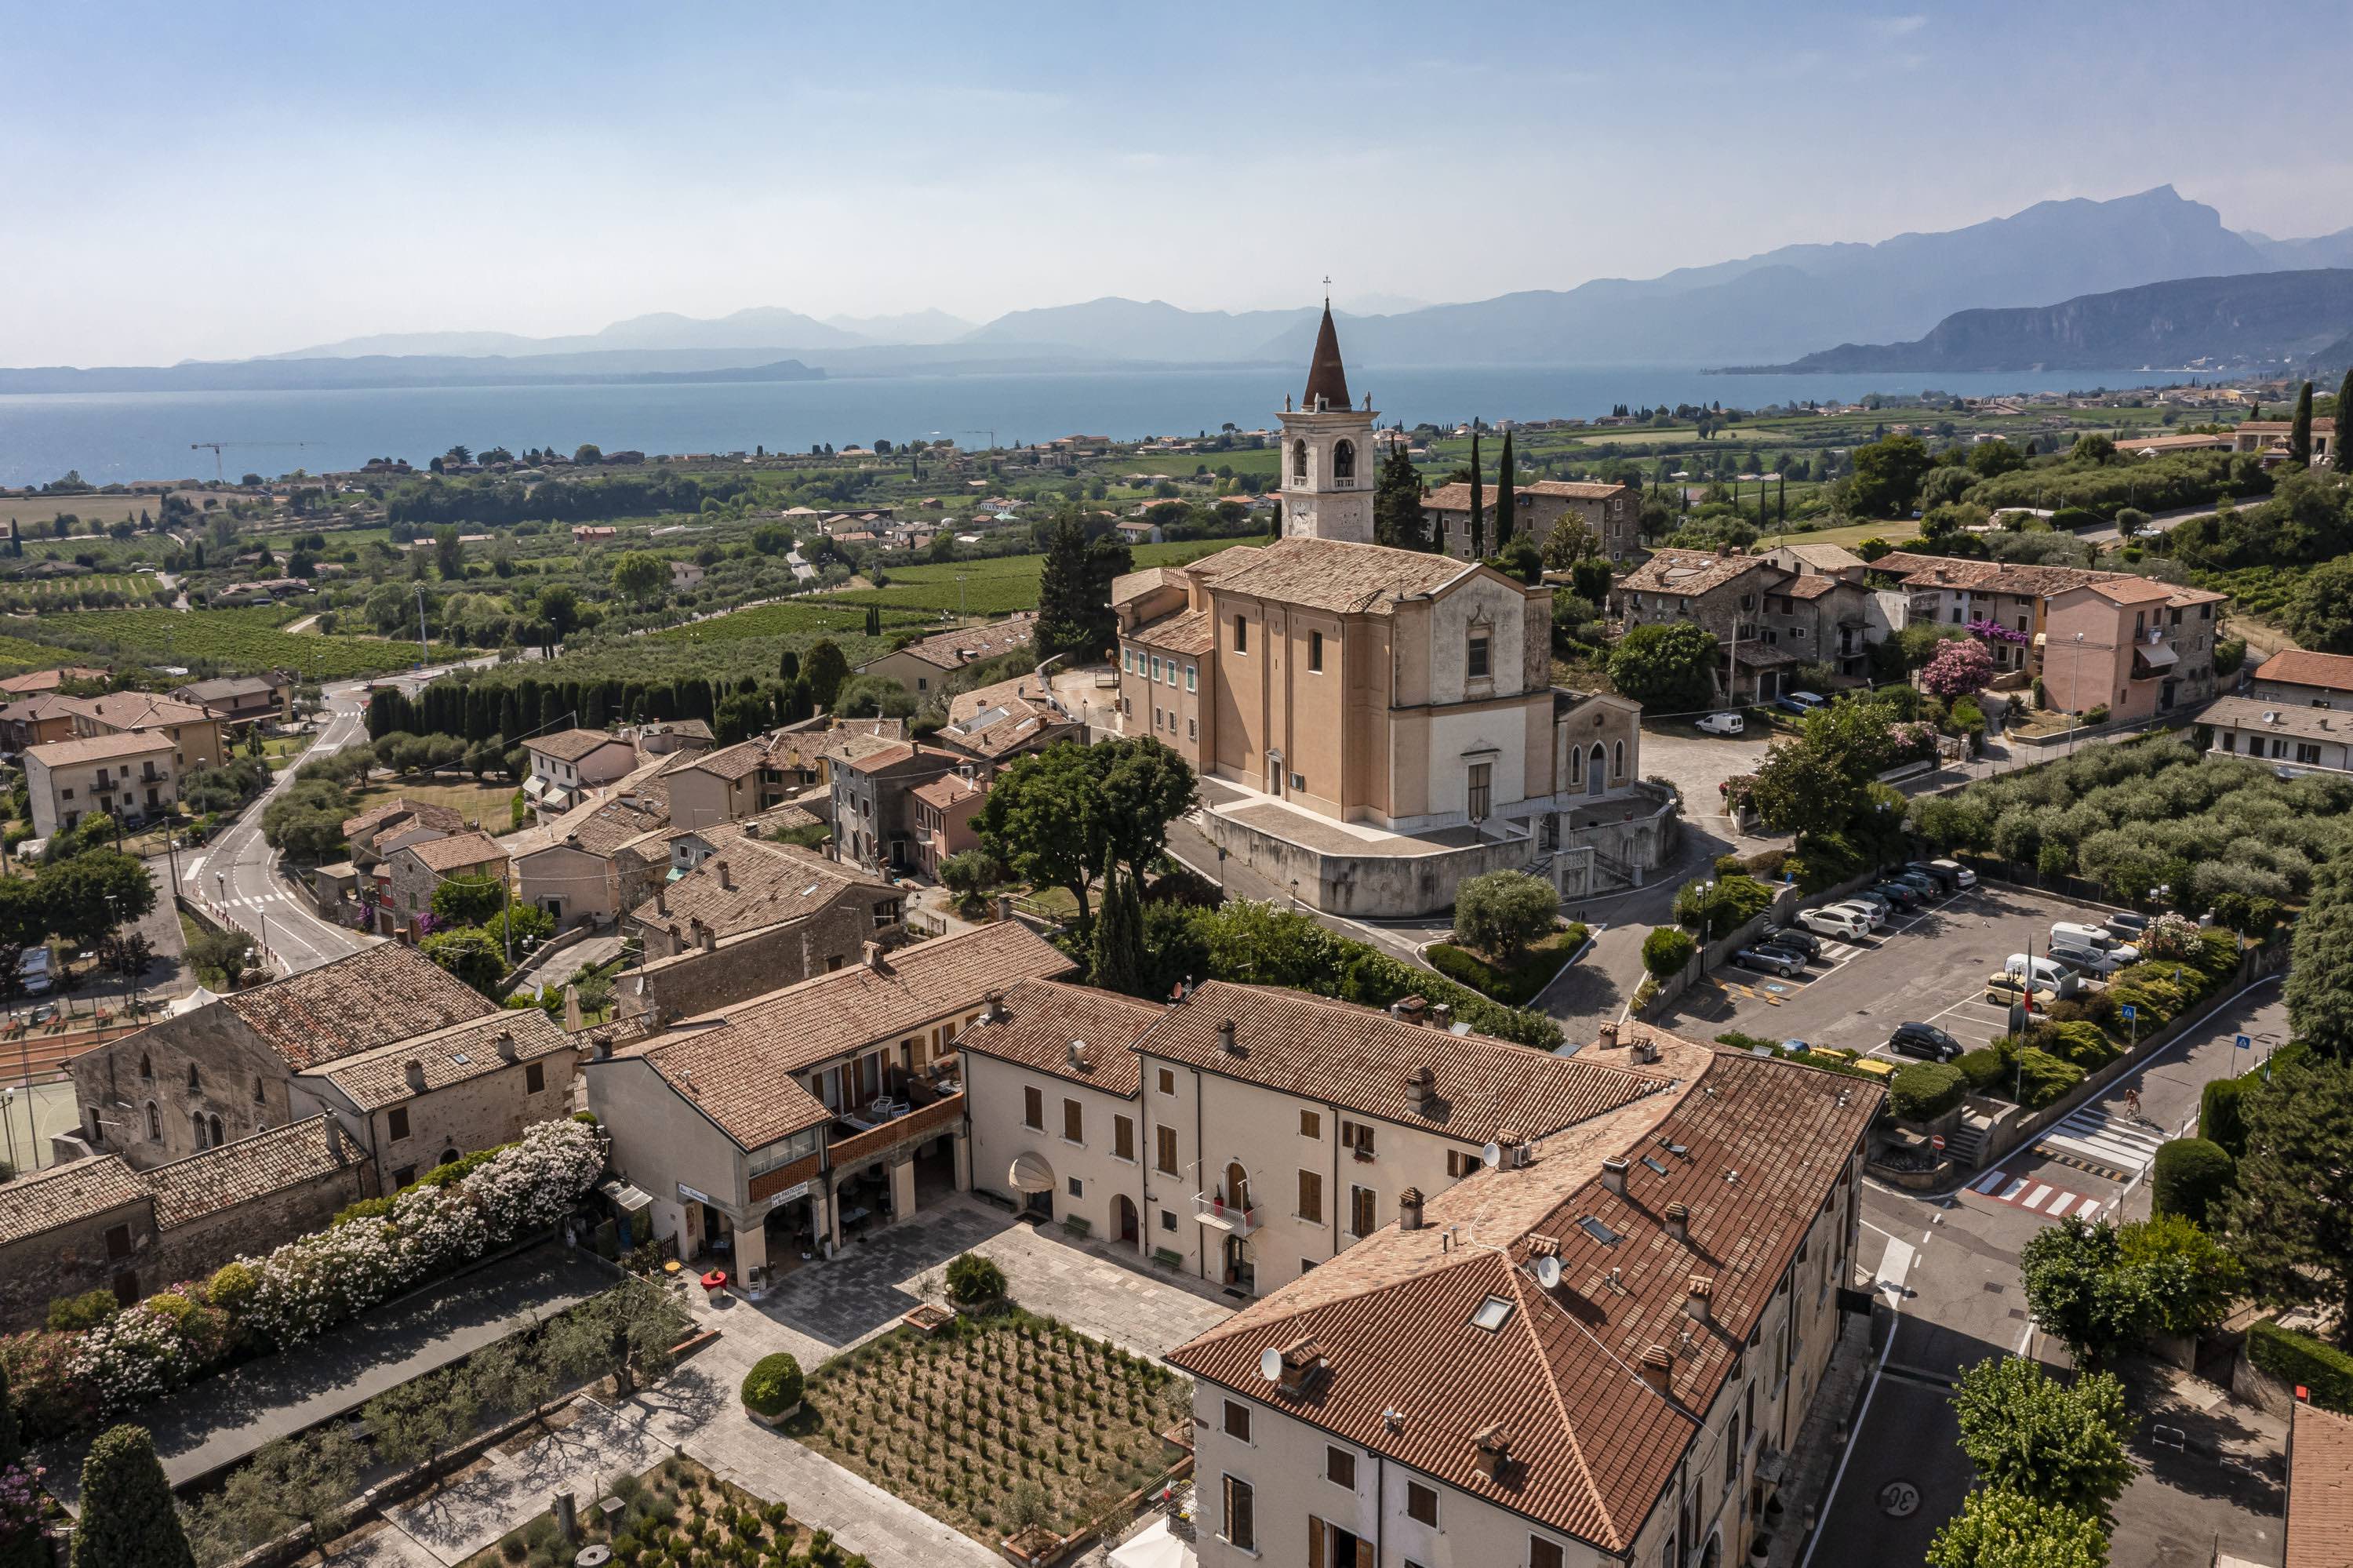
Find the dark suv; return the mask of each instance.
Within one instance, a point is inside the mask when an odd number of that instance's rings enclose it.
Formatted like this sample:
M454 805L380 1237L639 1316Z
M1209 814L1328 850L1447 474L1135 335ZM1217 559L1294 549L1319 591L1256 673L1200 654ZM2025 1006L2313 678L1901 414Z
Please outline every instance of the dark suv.
M1962 1054L1962 1046L1947 1033L1926 1022L1907 1022L1898 1025L1888 1041L1888 1047L1901 1054L1938 1062L1948 1062Z

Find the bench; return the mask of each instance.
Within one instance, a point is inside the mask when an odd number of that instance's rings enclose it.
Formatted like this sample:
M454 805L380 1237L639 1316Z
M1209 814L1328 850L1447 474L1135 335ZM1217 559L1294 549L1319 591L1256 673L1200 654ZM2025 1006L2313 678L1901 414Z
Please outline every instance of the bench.
M1155 1248L1152 1255L1154 1263L1157 1266L1173 1272L1181 1268L1183 1262L1182 1255L1169 1247Z

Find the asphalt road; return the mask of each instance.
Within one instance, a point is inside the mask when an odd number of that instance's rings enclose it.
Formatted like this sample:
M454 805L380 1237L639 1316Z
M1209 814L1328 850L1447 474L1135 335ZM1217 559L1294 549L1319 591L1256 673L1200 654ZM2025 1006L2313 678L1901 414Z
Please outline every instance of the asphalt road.
M295 778L294 767L280 771L268 791L215 840L180 861L180 890L220 908L230 920L253 933L283 973L298 972L344 958L380 940L319 918L309 897L292 879L280 872L277 854L261 837L260 822L267 807ZM327 687L320 733L303 757L322 757L365 739L364 683L351 683ZM421 670L375 683L379 685L397 683L409 692L457 664Z
M2157 1140L2193 1128L2204 1083L2247 1069L2286 1033L2276 980L2252 987L2201 1027L2116 1084L2072 1118L2110 1153L2103 1170L2084 1170L2072 1148L2038 1140L1951 1197L1921 1197L1870 1183L1865 1192L1860 1285L1876 1286L1883 1354L1836 1480L1806 1568L1862 1568L1921 1561L1933 1534L1957 1507L1971 1480L1948 1400L1951 1383L1965 1368L1995 1354L2028 1354L2063 1368L2065 1352L2042 1341L2029 1319L2017 1265L2021 1248L2059 1211L2128 1220L2147 1214L2147 1168ZM2158 1365L2126 1368L2137 1474L2117 1506L2112 1561L2142 1568L2206 1568L2215 1549L2270 1563L2280 1562L2280 1423L2217 1400L2213 1388ZM2126 1091L2141 1095L2141 1123L2127 1116Z

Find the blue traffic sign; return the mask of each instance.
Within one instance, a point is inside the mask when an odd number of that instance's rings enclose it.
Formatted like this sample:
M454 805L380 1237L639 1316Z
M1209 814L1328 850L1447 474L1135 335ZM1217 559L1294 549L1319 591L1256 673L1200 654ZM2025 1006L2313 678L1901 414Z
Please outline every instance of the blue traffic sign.
M2252 1039L2250 1035L2243 1033L2235 1035L2234 1044L2234 1050L2252 1050Z
M2136 1010L2134 1004L2122 1004L2121 1009L2122 1017L2128 1022L2134 1021L2136 1017Z

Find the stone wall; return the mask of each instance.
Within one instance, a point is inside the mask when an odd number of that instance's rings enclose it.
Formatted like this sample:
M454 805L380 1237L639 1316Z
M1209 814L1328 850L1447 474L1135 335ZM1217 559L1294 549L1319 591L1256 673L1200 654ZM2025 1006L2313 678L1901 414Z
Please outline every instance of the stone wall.
M139 1200L0 1247L0 1330L11 1331L41 1327L50 1300L111 1287L121 1273L133 1273L141 1288L150 1288L148 1261L157 1255L152 1199L142 1195ZM129 1255L111 1255L106 1234L118 1226L129 1231Z
M1540 855L1535 835L1524 830L1514 837L1415 855L1335 854L1310 848L1236 821L1212 810L1199 813L1199 828L1213 845L1225 849L1233 859L1282 887L1296 886L1300 903L1327 913L1356 916L1391 917L1429 915L1451 906L1461 881L1493 871L1525 869Z
M225 1006L208 1006L163 1020L76 1056L70 1065L81 1132L90 1138L100 1151L118 1153L142 1170L199 1152L194 1118L202 1114L208 1128L213 1116L220 1118L224 1143L297 1118L290 1101L290 1075L282 1058L257 1043L245 1024Z
M239 1255L259 1255L299 1236L325 1227L339 1210L375 1193L377 1186L363 1160L157 1234L153 1251L141 1256L138 1282L143 1294L206 1277Z
M706 949L692 947L673 956L653 958L657 934L648 934L649 962L622 975L616 990L617 1005L625 1017L657 1010L662 1016L691 1016L740 1002L861 959L864 942L895 934L897 927L876 929L871 904L862 898L848 897L803 919L729 938Z

